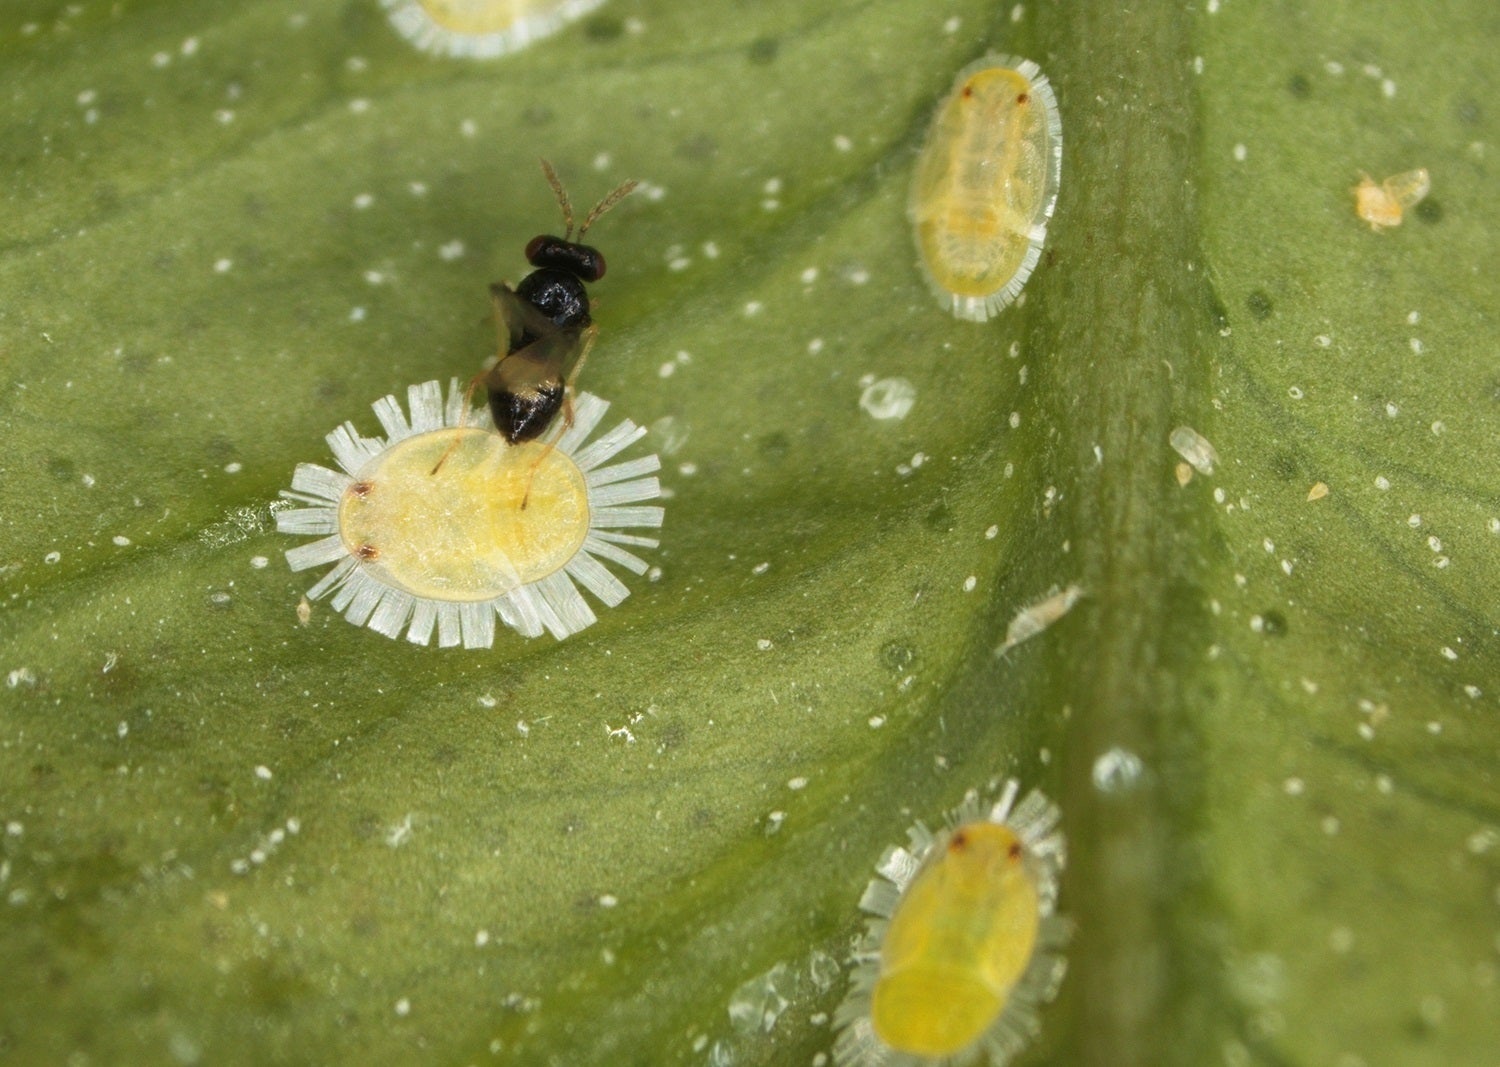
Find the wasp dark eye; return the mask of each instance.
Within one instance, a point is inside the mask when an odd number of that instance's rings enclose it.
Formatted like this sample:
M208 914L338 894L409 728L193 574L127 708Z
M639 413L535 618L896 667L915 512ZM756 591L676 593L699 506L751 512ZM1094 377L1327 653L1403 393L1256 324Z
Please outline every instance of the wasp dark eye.
M588 249L590 254L589 258L590 273L582 276L589 281L597 281L604 276L606 269L606 263L602 254L595 249Z
M532 238L528 243L525 249L525 257L529 263L536 266L536 260L548 242L555 239L545 235L539 235Z

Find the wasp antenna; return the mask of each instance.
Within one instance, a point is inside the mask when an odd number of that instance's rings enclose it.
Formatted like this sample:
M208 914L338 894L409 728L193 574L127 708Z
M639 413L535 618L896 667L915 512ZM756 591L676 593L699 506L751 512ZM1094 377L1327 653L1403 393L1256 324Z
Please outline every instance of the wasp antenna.
M566 228L565 241L571 240L573 233L573 215L572 206L568 195L551 163L543 157L540 161L544 173L554 193L562 211Z
M638 180L632 179L623 183L603 198L590 212L579 229L578 235L581 239L584 234L594 222L632 192L639 184Z

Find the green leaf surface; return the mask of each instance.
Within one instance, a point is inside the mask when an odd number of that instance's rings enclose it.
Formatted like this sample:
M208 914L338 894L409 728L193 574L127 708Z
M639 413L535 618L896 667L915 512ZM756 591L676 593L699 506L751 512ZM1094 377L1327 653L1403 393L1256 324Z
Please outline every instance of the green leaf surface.
M1500 1045L1500 574L1497 127L1499 14L1490 2L945 3L695 4L620 0L523 53L484 63L427 57L400 40L375 2L12 2L0 16L0 605L0 1063L807 1063L828 1050L861 891L881 850L976 789L1013 775L1059 800L1072 854L1061 903L1076 925L1067 982L1030 1062L1065 1064L1491 1064ZM500 635L491 651L422 649L351 626L321 603L302 627L294 608L312 579L286 571L269 505L299 462L329 462L323 435L344 420L376 434L368 403L417 381L469 376L494 345L485 286L524 274L523 245L557 221L536 157L546 155L584 203L631 175L646 185L591 231L612 267L595 291L602 334L580 384L652 431L670 493L656 578L567 642ZM926 122L960 67L989 50L1036 58L1058 88L1065 138L1062 190L1046 253L1021 305L985 326L954 321L936 306L916 269L904 201ZM1428 167L1434 192L1398 229L1375 234L1354 216L1355 182ZM1070 582L1088 595L1049 631L996 656L1014 612ZM1214 442L1219 467L1179 486L1168 434L1184 425ZM909 416L881 422L859 407L864 385L891 376L917 387ZM770 988L787 1002L758 1026L730 1014Z

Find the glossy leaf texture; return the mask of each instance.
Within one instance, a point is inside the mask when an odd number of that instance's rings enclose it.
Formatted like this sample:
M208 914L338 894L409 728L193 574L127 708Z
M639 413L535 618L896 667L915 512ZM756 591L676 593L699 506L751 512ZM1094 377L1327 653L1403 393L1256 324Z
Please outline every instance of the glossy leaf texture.
M697 4L616 0L556 36L493 62L429 58L395 35L377 3L15 1L0 16L0 657L0 1057L15 1063L808 1063L829 1049L861 892L883 847L1012 774L1058 799L1071 846L1061 903L1076 925L1068 979L1027 1062L1065 1064L1482 1064L1500 1047L1500 659L1500 377L1496 370L1498 13L1488 2L918 3ZM590 231L611 267L595 291L601 335L580 383L650 429L671 495L654 577L567 642L504 635L486 652L415 647L355 628L318 603L305 627L269 507L299 462L328 463L324 434L346 419L374 435L369 403L414 382L470 376L494 345L486 285L525 273L524 244L559 223L539 158L554 161L579 204L634 176L644 187ZM1021 304L982 326L939 310L918 273L904 204L927 120L958 69L989 50L1036 59L1056 87L1065 132L1061 195L1046 250ZM1375 234L1353 214L1356 182L1428 167L1433 193L1399 228ZM1087 594L1045 633L995 655L1017 610L1075 582ZM1185 425L1214 444L1218 467L1181 485L1169 435ZM868 385L894 377L916 391L905 418L875 419L859 402Z

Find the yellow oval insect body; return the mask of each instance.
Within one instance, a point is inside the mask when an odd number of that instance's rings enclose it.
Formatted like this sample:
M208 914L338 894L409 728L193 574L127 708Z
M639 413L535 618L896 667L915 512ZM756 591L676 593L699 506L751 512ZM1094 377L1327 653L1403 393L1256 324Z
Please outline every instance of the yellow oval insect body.
M344 493L338 507L339 534L349 554L363 561L367 570L385 584L423 598L456 602L493 600L524 584L541 581L565 566L584 545L590 526L586 476L568 456L534 441L511 447L494 432L472 427L438 429L404 439L367 463ZM438 474L432 470L457 438L458 446Z
M461 58L490 58L516 51L539 39L555 33L564 25L597 8L604 0L381 0L398 32L424 51Z
M887 929L880 953L880 974L872 995L872 1021L876 1035L893 1049L929 1057L952 1055L972 1044L997 1018L1031 958L1041 921L1036 887L1026 872L1021 841L1007 827L981 822L958 827L907 890Z
M945 819L949 830L934 834L920 821L908 831L909 844L886 849L859 904L869 917L866 931L856 948L849 992L833 1018L838 1032L833 1057L836 1067L948 1067L980 1061L1000 1067L1022 1050L1039 1029L1038 1008L1055 995L1066 968L1062 954L1071 926L1054 912L1066 850L1057 807L1035 790L1016 803L1020 785L1011 779L995 804L983 803L972 790Z
M294 505L277 511L278 531L321 538L286 551L293 571L334 564L307 593L307 602L328 596L332 607L356 625L421 645L492 647L498 621L529 638L550 631L559 641L597 621L579 587L610 608L630 594L627 586L603 564L607 561L642 575L649 565L625 546L653 548L658 541L625 530L661 526L662 508L637 504L661 497L656 455L610 462L646 432L627 420L589 442L610 405L587 392L575 395L571 423L558 419L537 439L512 444L493 428L473 425L483 414L470 409L470 393L454 378L445 397L440 382L430 381L408 388L409 418L394 394L372 405L387 437L365 437L347 422L326 437L338 469L299 463L283 498Z
M1062 144L1060 119L1053 89L1035 62L991 55L961 70L954 88L935 115L916 168L908 207L924 272L939 301L961 319L984 322L1016 299L1038 261L1058 192Z

